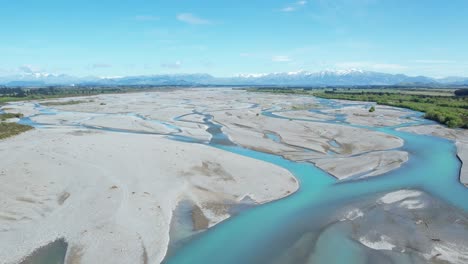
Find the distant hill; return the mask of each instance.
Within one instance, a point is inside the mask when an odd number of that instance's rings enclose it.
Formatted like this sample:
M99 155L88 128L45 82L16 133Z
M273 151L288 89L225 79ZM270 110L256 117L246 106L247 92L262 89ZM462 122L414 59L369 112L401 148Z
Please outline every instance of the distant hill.
M424 76L409 76L402 74L392 74L352 69L351 70L311 72L306 71L273 73L265 74L244 74L231 77L218 78L208 74L168 74L104 78L89 76L91 77L77 77L66 75L40 74L27 74L4 77L0 77L0 85L13 86L36 86L59 85L179 85L183 86L212 85L267 85L290 86L326 86L355 85L409 85L413 84L424 85L461 85L468 84L468 77L449 77L441 79L437 79Z
M310 72L305 71L282 73L275 73L256 76L240 76L232 78L231 81L235 83L266 85L274 84L279 85L304 85L317 86L340 85L393 85L403 83L432 83L436 82L434 79L422 76L412 77L401 74L389 74L376 72L357 70L346 70L342 71L332 71Z

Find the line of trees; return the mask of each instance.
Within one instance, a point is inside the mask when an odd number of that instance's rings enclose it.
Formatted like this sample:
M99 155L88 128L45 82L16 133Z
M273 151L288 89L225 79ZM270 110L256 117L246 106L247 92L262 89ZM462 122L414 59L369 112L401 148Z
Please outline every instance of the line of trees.
M407 108L425 113L425 118L430 119L454 128L459 127L464 128L468 128L468 97L462 95L456 96L450 96L415 95L392 93L388 94L379 92L373 93L366 92L362 93L350 93L346 92L342 93L336 92L324 92L314 94L319 97L333 99L339 99L377 102L379 104ZM463 94L467 91L459 92L459 94Z
M459 89L454 92L456 96L468 96L468 89Z
M55 87L33 88L7 87L0 87L0 96L5 97L18 97L18 98L34 96L40 96L63 95L89 95L103 93L121 92L127 90L120 87L66 87L68 88L60 87Z

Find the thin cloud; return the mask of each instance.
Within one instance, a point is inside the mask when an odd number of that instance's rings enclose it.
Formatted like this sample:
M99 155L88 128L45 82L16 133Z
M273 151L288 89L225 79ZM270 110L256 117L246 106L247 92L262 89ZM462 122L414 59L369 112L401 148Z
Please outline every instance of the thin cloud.
M280 10L283 12L291 12L296 11L296 8L291 6L288 6Z
M104 63L94 63L96 64L92 64L91 67L91 68L95 69L102 68L111 68L112 66L112 65Z
M304 6L307 4L307 1L298 1L296 2L291 4L281 9L282 12L291 12L295 11Z
M296 10L296 8L291 6L287 6L289 7L286 7L280 10L283 12L292 12Z
M278 56L273 56L272 59L273 62L290 62L291 60L291 58L287 56L281 55L276 55Z
M202 65L206 68L212 68L216 65L211 61L202 61Z
M403 65L391 63L380 63L372 62L360 61L357 61L353 62L339 62L335 64L335 67L339 69L348 69L352 68L357 69L362 69L376 71L389 71L396 72L404 70L405 70L409 67Z
M182 13L177 15L177 19L182 22L195 25L204 25L211 24L211 21L208 20L197 16L193 14L189 13Z
M180 61L177 61L173 63L162 63L161 66L162 67L164 68L177 69L181 68L182 64Z
M384 63L379 63L371 65L372 68L378 70L399 71L404 70L408 68L407 66L402 65L398 64Z
M451 64L456 63L456 61L448 60L413 60L415 61L411 61L415 63L428 64Z
M41 72L42 71L38 68L31 65L23 65L19 67L18 66L18 70L21 72L30 74L37 73Z
M156 21L160 20L160 17L151 15L137 15L136 17L135 15L135 20L140 21Z

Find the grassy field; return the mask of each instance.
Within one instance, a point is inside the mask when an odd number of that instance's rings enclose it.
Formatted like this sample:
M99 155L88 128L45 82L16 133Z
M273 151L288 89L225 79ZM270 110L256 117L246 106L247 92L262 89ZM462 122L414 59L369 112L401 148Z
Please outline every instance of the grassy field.
M371 89L339 88L317 89L302 89L280 88L254 88L249 91L294 94L305 94L330 99L339 99L357 101L370 101L379 104L406 108L426 113L424 118L433 120L452 128L468 128L468 97L458 97L454 95L455 89L418 89L414 88L406 89Z
M32 129L33 127L25 125L17 124L18 123L4 122L0 122L0 139L2 139L13 136Z
M79 93L75 93L69 92L71 93L46 94L42 95L34 94L36 95L16 96L0 96L0 105L9 102L22 101L37 100L54 99L70 97L74 97L87 96L103 94L98 92L94 93L86 94ZM119 92L112 92L114 93L121 93Z
M1 113L0 116L0 121L5 121L6 119L15 118L19 118L23 117L23 114L17 113Z
M53 99L71 97L89 96L103 94L109 94L130 93L137 92L160 91L171 91L180 88L173 86L114 86L104 87L59 87L29 88L26 87L22 88L15 87L15 88L0 87L0 104L10 102L19 101L38 100Z
M59 95L33 95L21 97L5 96L0 96L0 105L10 102L23 101L36 100L55 99L70 97L74 97L83 96L82 94L71 94L61 95L57 94ZM98 95L96 94L90 94L93 95Z
M449 97L454 96L454 91L457 89L446 89L424 88L420 88L398 89L390 89L386 88L376 89L363 89L355 88L353 89L338 89L336 90L342 93L379 93L392 94L415 95L436 96L440 96ZM329 89L324 89L323 92L331 90Z
M47 102L41 103L42 105L49 106L69 105L81 104L82 103L92 102L92 100L87 101L85 100L69 100L71 101L55 102Z

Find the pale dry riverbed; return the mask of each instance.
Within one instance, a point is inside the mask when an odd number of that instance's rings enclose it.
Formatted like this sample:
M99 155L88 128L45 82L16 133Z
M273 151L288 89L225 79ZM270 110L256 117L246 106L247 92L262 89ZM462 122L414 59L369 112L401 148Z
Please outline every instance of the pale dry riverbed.
M215 233L214 226L229 218L235 219L255 210L257 206L295 194L299 187L306 192L307 182L298 178L297 172L284 165L255 155L271 155L291 164L303 164L323 170L323 181L317 186L359 181L381 177L391 178L391 173L411 167L411 153L404 148L405 141L400 137L375 128L401 126L401 130L437 136L454 140L461 160L467 160L468 134L463 130L440 128L416 118L413 112L390 107L378 107L376 112L368 113L368 103L345 103L337 106L313 97L246 92L241 90L200 88L168 91L58 99L46 102L65 102L69 100L82 100L79 104L43 106L41 102L16 102L3 107L9 112L24 113L20 123L33 125L35 129L0 142L0 263L32 263L53 258L66 263L160 263L165 257L169 249L174 263L185 263L177 259L180 250L204 235L205 230ZM350 234L352 241L347 249L359 246L372 259L400 260L395 254L403 254L410 243L402 237L393 237L399 225L382 227L384 214L405 215L405 219L413 217L414 221L402 221L406 230L433 218L431 205L450 213L451 219L436 219L433 231L421 230L415 251L410 258L437 263L462 263L466 260L467 240L453 234L467 232L466 212L421 191L414 190L401 193L389 191L366 196L362 200L339 202L342 206L332 205L324 211L323 219L314 219L318 227L309 231L297 241L288 245L289 253L276 257L277 263L302 263L313 260L317 263L330 256L304 253L304 241L316 242L316 251L340 235ZM461 167L461 181L468 185L467 167ZM47 256L47 245L55 241L51 255ZM311 111L303 110L304 106L313 107ZM446 225L458 224L452 229ZM366 231L364 225L373 227ZM415 126L404 126L413 122Z

